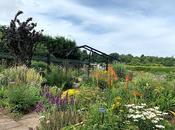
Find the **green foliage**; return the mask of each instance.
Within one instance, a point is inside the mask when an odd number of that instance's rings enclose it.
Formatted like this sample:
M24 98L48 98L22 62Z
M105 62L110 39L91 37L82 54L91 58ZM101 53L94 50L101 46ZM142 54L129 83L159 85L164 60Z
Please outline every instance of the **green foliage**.
M36 104L40 99L39 90L38 88L34 86L30 86L20 85L21 86L17 86L9 87L7 91L7 101L9 109L13 112L17 112L26 113L30 112L34 108Z
M47 83L51 86L56 86L61 88L66 82L70 81L71 77L73 77L73 75L71 75L71 71L72 72L70 69L67 73L67 74L66 76L66 72L64 68L60 67L60 68L56 66L52 65L50 68L51 68L51 71L47 73L45 77L47 81Z
M127 65L126 67L128 70L139 71L149 72L154 73L158 73L159 72L160 73L165 72L166 73L175 72L175 67L171 67L157 66L133 66Z
M7 96L7 89L6 88L1 86L0 89L0 107L4 107L8 105L7 100L6 102Z
M95 129L106 130L110 129L113 130L133 130L146 129L154 130L152 121L147 119L147 121L140 119L138 123L133 120L128 118L128 113L129 109L126 110L126 104L137 104L146 103L148 108L155 108L159 107L161 111L169 112L169 110L174 111L175 109L175 98L174 73L151 73L139 72L135 71L132 79L127 82L124 79L128 73L123 66L115 67L119 70L118 74L122 77L120 81L114 82L110 89L108 88L102 90L98 88L92 78L88 78L85 76L81 75L83 81L78 89L78 93L75 97L75 103L73 107L67 106L62 109L56 108L56 104L52 105L49 103L57 96L66 93L57 87L62 87L65 83L71 79L78 78L78 73L72 69L68 69L67 76L65 72L65 68L51 65L51 71L45 77L49 84L55 87L49 87L49 93L46 91L48 98L46 101L46 95L40 98L39 91L40 87L32 85L32 83L26 82L31 80L23 80L26 78L21 78L21 75L24 75L24 68L19 71L9 71L7 75L5 75L4 70L0 76L0 79L9 79L4 77L10 77L10 79L15 79L15 85L12 80L1 80L0 81L4 81L1 85L0 94L0 107L7 107L13 112L17 112L26 113L33 109L36 103L41 98L44 105L44 110L40 119L41 123L38 130L53 130L57 129L70 130L91 130ZM174 130L174 126L167 121L167 118L170 122L171 115L167 115L167 117L162 116L163 120L159 123L164 126L166 130ZM102 107L105 109L104 113L100 111ZM39 73L35 73L34 74L32 70L32 75L36 76ZM101 82L104 86L104 80L98 82ZM16 79L14 75L19 75ZM132 115L134 118L137 113L135 114ZM6 81L8 83L3 83ZM128 82L128 86L126 86Z
M4 35L4 26L1 26L0 24L0 48L1 48L0 52L6 52L7 54L8 50L6 45L5 47L5 43L2 39Z
M64 37L59 36L55 37L47 36L43 36L40 43L40 46L37 47L41 47L42 46L43 50L43 51L39 50L39 48L36 49L39 51L35 53L42 52L44 52L45 49L43 48L46 47L48 51L48 52L52 54L57 58L67 58L66 56L71 50L72 49L76 47L76 42L69 39L67 39ZM72 53L71 52L68 58L71 59L80 59L80 51L79 49L75 49ZM43 45L41 45L42 43Z
M33 68L39 71L43 71L47 69L47 63L39 61L32 61L31 68Z
M66 110L62 111L58 111L54 106L51 111L47 113L43 114L43 117L42 115L40 122L40 126L36 129L39 130L59 130L64 128L65 127L69 125L69 126L75 124L79 121L80 115L76 112L75 108L70 107Z
M4 70L0 76L0 86L3 85L1 86L6 86L12 83L15 84L24 84L38 86L38 88L41 84L43 80L42 76L33 69L30 69L24 66L18 66L20 67L15 67L9 68Z
M5 66L1 65L0 65L0 74L3 70L4 72Z
M127 71L126 67L122 64L113 64L114 69L119 79L124 80L126 76L127 72Z
M165 90L164 88L159 94L160 95L157 95L155 103L156 104L161 107L159 108L162 110L174 110L175 106L175 92L174 91L175 89L173 89L173 86L167 86Z
M108 83L107 82L103 80L99 80L98 83L99 88L103 90L108 88Z
M117 125L117 120L119 120L119 117L117 115L113 115L112 111L105 108L104 107L105 111L104 116L103 118L102 113L100 113L99 108L102 107L98 104L93 104L95 105L92 105L90 110L88 114L89 116L88 115L88 120L84 123L86 124L79 129L88 130L92 129L90 130L97 129L104 130L108 129L112 130L119 129Z
M160 110L166 110L173 109L175 106L175 100L174 96L175 96L174 90L175 90L174 86L174 82L172 81L167 82L167 79L164 77L166 76L151 74L153 73L137 73L132 84L131 82L129 86L130 88L130 92L133 93L133 91L136 91L142 95L139 97L134 98L136 102L144 102L152 106L159 106L160 108Z
M80 102L78 99L78 104L80 105L81 103L81 109L83 106L84 110L82 112L84 116L85 120L81 126L75 128L78 130L80 129L83 130L99 129L102 130L110 129L112 130L119 129L123 130L127 128L127 126L123 123L124 117L122 111L116 111L116 113L115 114L112 108L112 105L117 93L116 94L116 89L111 89L113 90L106 89L105 91L97 90L99 89L90 90L90 88L89 88L85 90L81 90L80 96ZM104 111L101 111L101 109L104 109Z

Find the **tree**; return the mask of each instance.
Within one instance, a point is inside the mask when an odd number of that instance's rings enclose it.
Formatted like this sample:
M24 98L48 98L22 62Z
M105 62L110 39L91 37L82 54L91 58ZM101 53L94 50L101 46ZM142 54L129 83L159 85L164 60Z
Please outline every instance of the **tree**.
M71 59L80 59L80 50L78 49L74 49L76 46L76 42L65 38L63 37L58 36L56 37L47 36L43 36L41 41L42 41L41 43L45 45L43 46L46 46L48 50L49 53L54 55L57 58L67 58L66 56L73 48L74 50L70 54L68 58Z
M18 12L15 16L13 20L11 20L10 25L11 26L5 27L3 28L4 32L3 40L4 40L7 47L11 53L15 56L15 60L17 64L20 63L20 64L24 64L28 66L32 65L31 64L31 61L34 53L35 47L36 49L37 42L41 36L43 30L42 30L38 32L33 29L38 25L35 23L31 22L32 20L32 18L28 18L26 21L22 22L18 19L18 16L23 13L22 11L18 11Z
M120 61L120 55L117 53L112 53L109 55L115 58L115 60Z
M5 45L4 41L2 40L4 33L3 28L5 27L1 26L0 27L0 52L6 52L7 54L8 50L7 47Z
M84 50L81 52L81 56L80 60L83 61L88 61L88 57L89 57L87 52L88 51Z

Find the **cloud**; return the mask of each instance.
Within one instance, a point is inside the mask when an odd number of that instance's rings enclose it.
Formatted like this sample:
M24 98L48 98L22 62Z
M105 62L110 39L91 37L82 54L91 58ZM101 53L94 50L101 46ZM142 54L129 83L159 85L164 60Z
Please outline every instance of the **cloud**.
M139 55L143 54L147 55L164 56L175 56L175 49L174 45L175 37L175 27L174 23L175 19L175 14L173 13L175 1L171 0L168 1L164 0L146 0L142 1L138 0L107 0L109 1L103 0L53 0L31 0L30 2L26 0L7 0L0 2L0 24L8 24L10 20L18 10L23 10L24 14L22 18L26 18L32 16L34 20L38 23L38 29L44 29L44 33L55 36L60 35L76 40L78 45L88 44L89 45L103 51L107 53L117 52L127 54Z

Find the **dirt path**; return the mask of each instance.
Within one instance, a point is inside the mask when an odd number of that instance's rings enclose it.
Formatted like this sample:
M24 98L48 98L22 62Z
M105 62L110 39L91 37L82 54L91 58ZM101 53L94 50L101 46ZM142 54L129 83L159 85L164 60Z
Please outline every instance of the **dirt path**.
M22 117L18 122L17 120L17 122L5 115L0 112L0 130L29 130L29 126L31 128L36 128L36 127L39 123L39 117L37 113L31 113Z

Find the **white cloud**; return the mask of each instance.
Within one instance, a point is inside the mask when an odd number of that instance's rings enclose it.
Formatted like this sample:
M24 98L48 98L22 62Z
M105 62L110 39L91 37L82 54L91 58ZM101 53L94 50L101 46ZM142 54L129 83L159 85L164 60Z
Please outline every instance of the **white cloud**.
M7 0L0 2L0 24L7 24L14 15L16 11L20 9L24 11L23 17L26 18L32 16L38 24L38 28L43 29L46 34L55 35L61 35L77 40L78 45L87 44L108 53L116 52L128 54L129 53L136 55L140 55L143 54L147 55L170 56L175 55L174 40L175 42L175 25L173 25L174 16L171 13L174 2L170 3L162 3L163 0L155 1L158 3L151 3L148 1L143 3L138 0L134 0L136 4L127 4L127 7L122 7L115 5L110 8L100 8L86 5L78 2L74 0L31 0L30 2L26 0ZM163 10L159 7L164 5ZM124 2L121 6L125 6ZM161 13L165 14L167 15L161 15Z

